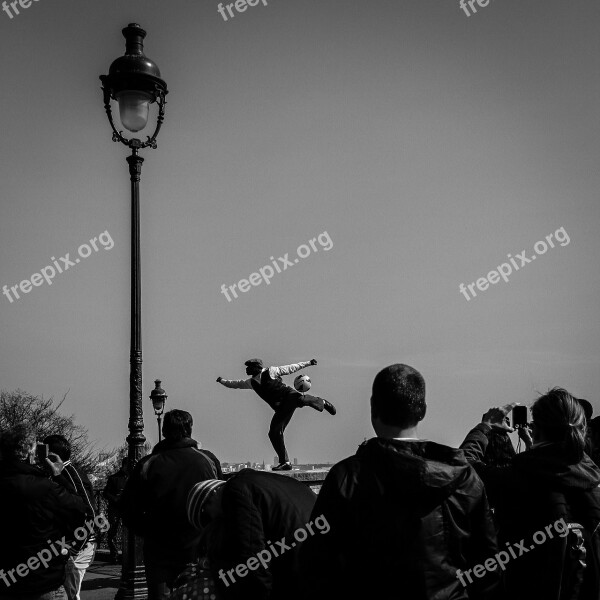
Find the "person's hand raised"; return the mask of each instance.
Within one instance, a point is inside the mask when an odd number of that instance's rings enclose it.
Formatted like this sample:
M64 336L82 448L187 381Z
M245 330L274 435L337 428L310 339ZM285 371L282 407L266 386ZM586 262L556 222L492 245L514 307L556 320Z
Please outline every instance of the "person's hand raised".
M58 476L64 468L64 464L61 458L57 454L53 453L49 453L47 458L45 460L45 466L50 473L54 477Z
M513 432L514 430L510 425L508 421L508 415L518 403L515 402L507 404L501 407L494 407L489 409L482 417L482 422L497 430L509 432Z
M533 444L532 434L531 430L529 426L523 426L517 428L518 435L520 439L524 442L527 449L530 449Z

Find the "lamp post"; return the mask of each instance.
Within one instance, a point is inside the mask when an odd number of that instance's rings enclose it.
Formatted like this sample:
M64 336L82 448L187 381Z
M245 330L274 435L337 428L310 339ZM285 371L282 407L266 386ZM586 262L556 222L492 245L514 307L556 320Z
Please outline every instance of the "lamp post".
M155 381L155 389L151 391L150 398L152 402L154 411L157 418L159 439L159 443L162 439L161 432L161 418L163 414L166 401L167 397L168 397L164 389L161 388L161 380L157 379Z
M116 59L110 66L108 75L100 76L103 91L104 107L113 132L112 140L123 144L132 150L127 159L131 183L131 332L130 355L129 408L128 462L131 470L143 455L145 438L143 434L141 318L140 223L139 186L143 158L139 154L139 150L149 147L155 149L157 136L163 123L167 87L156 64L144 55L143 43L146 33L138 24L132 23L122 30L126 41L126 50L124 55ZM117 597L123 600L133 598L139 599L148 597L144 570L141 540L127 530L123 540L123 566L121 584ZM127 139L115 126L112 113L111 101L118 102L120 119L124 128L133 133L143 130L147 126L150 104L156 102L158 106L157 123L153 134L143 142L137 138Z

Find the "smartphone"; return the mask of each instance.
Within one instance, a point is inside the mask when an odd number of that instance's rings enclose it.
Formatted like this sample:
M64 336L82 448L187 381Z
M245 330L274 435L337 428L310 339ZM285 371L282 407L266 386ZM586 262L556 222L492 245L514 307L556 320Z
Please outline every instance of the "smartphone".
M43 464L44 463L46 458L48 458L49 453L49 449L48 444L37 444L36 447L36 455L39 462Z
M527 406L519 406L514 407L512 411L512 426L515 428L520 427L528 425L527 424L528 411Z

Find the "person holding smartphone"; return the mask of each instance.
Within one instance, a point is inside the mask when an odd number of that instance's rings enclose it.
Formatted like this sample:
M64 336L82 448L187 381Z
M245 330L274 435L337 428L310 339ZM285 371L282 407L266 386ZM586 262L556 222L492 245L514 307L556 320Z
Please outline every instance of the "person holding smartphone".
M582 405L563 388L553 388L534 402L531 408L532 424L527 423L526 412L515 403L489 409L483 416L481 423L473 428L462 443L461 448L482 479L494 507L500 548L516 548L520 542L523 548L506 564L505 579L508 596L512 600L575 598L579 600L598 600L600 594L600 470L585 452L586 421ZM489 435L494 430L512 432L515 428L528 449L515 456L507 467L493 467L483 462ZM585 560L569 564L571 545L565 553L564 540L569 531L559 532L556 523L579 524L586 555ZM579 571L580 581L573 580L571 567ZM513 411L513 428L508 424L506 417Z
M50 479L48 475L59 476L64 466L60 457L42 448L37 449L34 431L24 423L3 431L0 435L0 513L3 517L2 536L0 546L0 600L13 600L25 598L29 600L66 600L67 596L64 588L65 570L68 554L59 552L60 541L72 535L74 530L85 520L86 506L81 499ZM42 468L35 464L36 453L41 462Z

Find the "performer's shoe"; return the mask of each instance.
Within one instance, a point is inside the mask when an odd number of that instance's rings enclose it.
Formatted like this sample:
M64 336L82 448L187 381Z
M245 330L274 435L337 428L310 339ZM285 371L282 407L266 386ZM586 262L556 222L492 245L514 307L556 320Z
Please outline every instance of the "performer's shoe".
M290 461L279 464L279 465L272 468L272 471L277 471L292 470L292 466L290 462L288 462Z
M335 415L337 411L336 410L334 406L329 401L325 400L324 401L324 410L325 410L332 415Z

